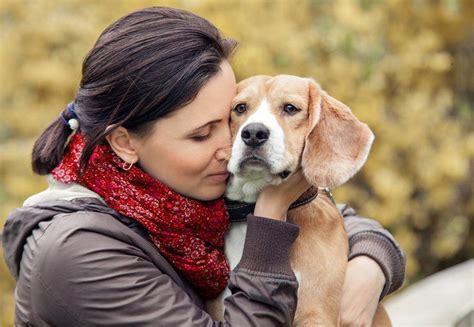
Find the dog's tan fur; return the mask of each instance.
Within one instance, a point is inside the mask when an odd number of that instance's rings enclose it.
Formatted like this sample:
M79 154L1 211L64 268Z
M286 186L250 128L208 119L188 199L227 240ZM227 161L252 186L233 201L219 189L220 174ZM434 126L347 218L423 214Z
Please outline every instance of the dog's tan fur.
M300 274L300 288L298 294L298 306L294 322L295 326L336 326L339 310L348 252L348 243L342 218L338 210L325 195L320 194L317 199L306 205L289 212L288 220L300 225L300 233L292 248L292 268Z
M285 154L291 172L301 167L306 178L313 185L323 187L334 187L342 184L355 174L365 162L374 136L368 126L360 122L345 105L330 96L313 80L293 76L281 75L276 77L264 76L254 76L238 84L238 92L233 102L234 107L240 103L245 103L248 109L245 115L237 115L232 112L231 128L234 139L240 127L264 99L270 104L272 114L276 117L285 134ZM346 270L348 250L348 241L341 215L330 199L325 194L320 194L317 199L288 213L288 220L300 225L300 233L292 249L292 267L300 275L300 286L298 296L298 305L294 325L299 326L337 326L342 290ZM374 326L391 326L390 321L380 305L374 322ZM290 103L302 111L293 115L283 114L282 105Z

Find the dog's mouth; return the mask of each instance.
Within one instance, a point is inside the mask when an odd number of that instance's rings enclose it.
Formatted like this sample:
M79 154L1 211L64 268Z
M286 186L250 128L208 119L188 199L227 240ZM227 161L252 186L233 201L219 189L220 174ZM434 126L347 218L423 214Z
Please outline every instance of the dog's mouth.
M243 172L251 170L255 170L260 171L265 170L271 174L271 175L275 175L279 177L283 180L289 177L291 173L291 170L286 169L280 172L272 173L270 164L262 157L256 154L252 154L243 158L240 162L239 167L239 171Z
M239 167L239 169L244 170L250 168L261 168L270 170L270 166L268 162L262 157L258 155L253 154L243 158L240 162Z

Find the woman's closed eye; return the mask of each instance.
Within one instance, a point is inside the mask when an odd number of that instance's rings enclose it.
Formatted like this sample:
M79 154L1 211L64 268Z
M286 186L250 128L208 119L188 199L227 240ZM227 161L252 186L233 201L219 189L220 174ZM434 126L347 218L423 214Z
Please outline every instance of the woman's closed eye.
M214 126L210 125L212 126L206 126L206 127L201 129L190 136L190 139L197 142L202 142L210 138L212 135L214 128Z
M197 135L192 137L193 140L199 142L205 141L206 140L210 138L211 134L211 132L208 133L204 135Z
M209 125L197 132L193 135L190 136L190 139L196 142L202 142L207 140L213 137L214 134L216 134L218 138L221 133L223 137L229 137L230 130L228 121L227 119L223 119L221 120L215 121L213 122Z

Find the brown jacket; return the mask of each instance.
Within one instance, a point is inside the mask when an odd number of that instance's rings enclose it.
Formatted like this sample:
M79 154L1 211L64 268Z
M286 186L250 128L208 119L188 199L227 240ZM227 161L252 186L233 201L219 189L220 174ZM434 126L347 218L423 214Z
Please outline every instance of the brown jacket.
M225 300L225 322L214 322L205 311L203 302L191 286L159 253L149 240L146 231L135 222L116 213L97 198L83 197L70 200L60 200L38 203L18 209L11 214L6 222L3 234L4 256L13 276L17 279L15 321L18 326L289 326L294 316L297 300L296 296L298 285L290 266L289 255L291 245L298 234L298 226L285 222L249 215L247 233L242 260L231 274L229 287L233 294ZM382 265L387 281L384 294L399 287L403 279L404 269L404 258L391 235L374 222L356 217L352 209L344 206L346 224L351 240L351 257L363 254L369 255Z

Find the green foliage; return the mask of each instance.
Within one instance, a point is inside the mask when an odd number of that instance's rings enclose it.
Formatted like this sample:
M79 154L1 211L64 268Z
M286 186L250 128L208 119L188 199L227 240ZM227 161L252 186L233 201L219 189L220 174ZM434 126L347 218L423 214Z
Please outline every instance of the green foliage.
M474 205L473 196L474 154L473 108L474 92L474 2L466 0L410 1L406 0L272 1L177 1L159 3L191 10L215 23L227 36L237 39L241 44L232 62L238 79L257 74L291 74L313 77L332 95L350 106L356 115L373 129L376 139L366 165L354 179L335 192L339 202L347 201L357 208L361 214L375 218L392 231L406 252L408 261L407 271L408 283L466 259L474 256ZM2 79L0 98L1 119L0 124L0 222L29 195L46 187L45 180L32 174L30 167L30 150L36 137L73 97L80 78L81 62L102 30L116 19L136 9L156 5L156 1L89 1L0 1L0 75ZM0 325L12 325L14 283L4 266L0 263Z

